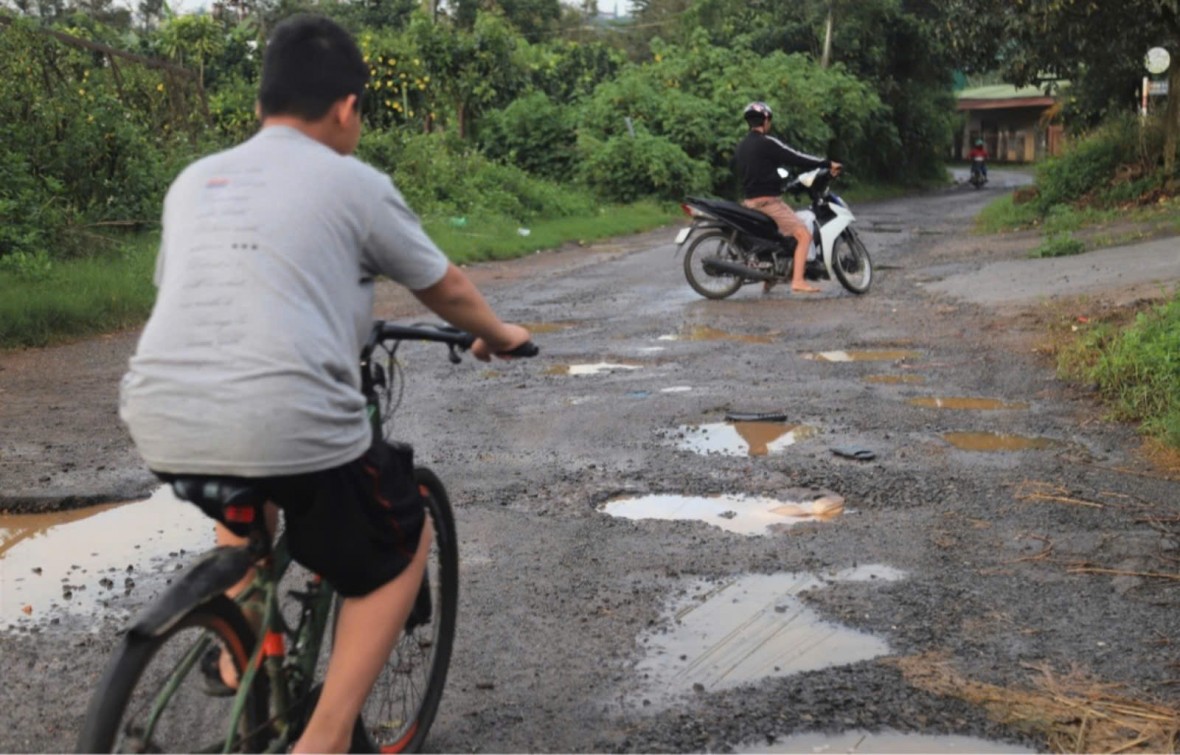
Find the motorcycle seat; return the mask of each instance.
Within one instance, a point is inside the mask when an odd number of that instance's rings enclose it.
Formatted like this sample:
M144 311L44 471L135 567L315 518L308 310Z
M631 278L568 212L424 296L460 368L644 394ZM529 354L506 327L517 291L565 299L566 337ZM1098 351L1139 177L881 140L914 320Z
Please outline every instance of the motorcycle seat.
M728 222L743 232L770 240L784 240L774 220L764 213L743 206L735 202L719 199L714 199L687 197L687 202L700 208L724 221Z

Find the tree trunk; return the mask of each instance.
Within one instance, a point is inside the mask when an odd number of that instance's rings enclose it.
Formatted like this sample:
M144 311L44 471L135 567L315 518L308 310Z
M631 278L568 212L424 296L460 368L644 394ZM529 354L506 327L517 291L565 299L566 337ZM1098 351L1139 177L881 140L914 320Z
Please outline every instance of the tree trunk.
M1171 180L1174 174L1177 148L1177 137L1180 130L1180 61L1173 61L1169 74L1169 89L1164 118L1164 167L1167 178Z

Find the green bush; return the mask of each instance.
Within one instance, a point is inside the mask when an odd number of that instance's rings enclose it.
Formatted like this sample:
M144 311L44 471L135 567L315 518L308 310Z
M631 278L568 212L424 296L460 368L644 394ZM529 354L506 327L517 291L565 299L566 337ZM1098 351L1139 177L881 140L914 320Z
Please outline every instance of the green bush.
M634 138L628 136L614 137L603 143L594 142L582 143L587 155L580 166L580 177L602 196L610 201L627 202L650 196L673 199L708 189L709 183L707 166L701 162L692 160L676 145L666 138L639 132Z
M506 108L487 114L479 126L478 141L484 152L491 158L508 162L534 174L559 181L569 181L576 158L576 132L572 109L559 104L541 92L535 92L513 102Z
M411 208L422 217L463 217L485 215L502 216L520 224L542 216L553 218L586 212L594 205L589 194L568 183L560 184L535 177L516 167L495 162L467 143L450 134L409 134L398 131L373 131L363 134L358 156L390 174Z
M1119 166L1139 161L1139 127L1132 118L1118 118L1109 122L1087 137L1075 140L1063 155L1044 161L1038 168L1036 181L1038 193L1035 203L1043 215L1059 204L1073 202L1087 195L1099 193L1108 188Z

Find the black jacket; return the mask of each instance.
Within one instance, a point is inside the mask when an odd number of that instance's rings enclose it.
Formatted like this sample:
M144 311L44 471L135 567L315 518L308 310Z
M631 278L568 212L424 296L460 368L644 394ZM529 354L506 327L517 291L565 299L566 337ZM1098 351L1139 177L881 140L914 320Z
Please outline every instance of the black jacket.
M781 195L784 181L776 172L779 167L791 166L806 169L831 167L831 160L812 156L795 150L775 137L751 129L737 146L731 165L741 181L743 197L750 198Z

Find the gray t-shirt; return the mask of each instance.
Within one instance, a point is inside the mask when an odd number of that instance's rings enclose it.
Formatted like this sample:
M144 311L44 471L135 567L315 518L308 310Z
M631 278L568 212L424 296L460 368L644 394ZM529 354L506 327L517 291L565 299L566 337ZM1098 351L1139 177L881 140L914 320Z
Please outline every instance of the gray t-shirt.
M205 158L189 166L172 184L164 203L162 242L156 268L157 301L121 387L120 414L148 467L159 472L219 474L253 477L296 474L332 468L361 456L371 439L359 386L358 353L370 329L374 276L381 273L415 291L440 282L449 264L386 175L356 159L344 157L293 128L272 125L238 147Z

